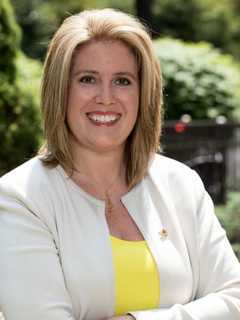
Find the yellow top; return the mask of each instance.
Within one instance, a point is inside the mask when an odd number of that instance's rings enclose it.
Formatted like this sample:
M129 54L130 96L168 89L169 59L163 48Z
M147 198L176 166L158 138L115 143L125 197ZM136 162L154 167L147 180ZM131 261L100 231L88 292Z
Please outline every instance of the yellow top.
M160 293L159 276L153 257L147 245L146 241L130 241L124 240L111 236L112 250L115 272L115 315L122 315L127 313L127 312L139 310L155 308L159 306Z

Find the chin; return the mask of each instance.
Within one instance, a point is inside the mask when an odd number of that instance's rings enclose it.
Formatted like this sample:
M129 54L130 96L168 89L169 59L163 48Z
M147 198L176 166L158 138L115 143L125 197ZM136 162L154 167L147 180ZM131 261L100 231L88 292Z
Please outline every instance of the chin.
M106 152L117 151L122 152L124 148L125 144L126 143L122 143L116 144L116 142L114 143L107 142L103 143L99 143L94 145L93 148L94 149L98 152L103 153L101 152Z

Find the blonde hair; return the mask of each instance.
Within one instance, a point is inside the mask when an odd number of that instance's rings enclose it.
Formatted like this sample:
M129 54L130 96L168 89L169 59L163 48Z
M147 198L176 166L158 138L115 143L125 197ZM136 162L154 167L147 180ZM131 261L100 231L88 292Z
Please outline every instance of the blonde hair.
M69 140L69 132L66 121L66 115L68 100L69 83L70 71L74 52L83 44L93 40L119 40L131 48L135 55L139 67L140 87L140 101L138 117L134 128L127 140L125 152L126 170L126 181L129 187L133 186L138 182L146 175L151 157L158 149L160 139L162 119L162 81L159 63L154 51L151 39L145 27L135 18L125 13L111 9L103 9L101 10L88 10L66 18L55 34L50 44L45 61L44 68L41 91L41 106L43 118L43 123L45 139L45 143L39 151L40 157L44 164L51 166L59 164L68 169L73 169L73 162Z

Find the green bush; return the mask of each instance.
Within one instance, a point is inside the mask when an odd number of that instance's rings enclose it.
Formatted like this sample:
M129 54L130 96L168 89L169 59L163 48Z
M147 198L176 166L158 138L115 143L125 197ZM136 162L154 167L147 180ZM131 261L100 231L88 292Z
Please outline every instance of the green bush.
M40 136L40 124L38 107L39 103L39 82L41 71L41 66L40 64L25 57L19 50L20 32L14 19L14 15L8 0L3 0L0 4L0 28L1 32L0 51L0 64L6 67L0 69L0 134L1 138L0 159L0 175L20 164L33 155L37 149Z
M7 171L31 157L35 154L38 148L41 135L40 125L39 98L39 93L41 73L42 68L40 63L25 57L24 55L19 52L18 57L16 61L17 71L16 83L14 87L15 93L15 99L14 104L11 104L11 115L12 113L11 121L5 122L6 126L5 145L2 145L4 152L1 156L1 149L0 151L0 158L4 165L0 170Z
M0 4L0 79L4 76L4 80L10 83L14 81L16 74L16 70L15 63L16 53L20 43L20 30L17 25L15 21L14 16L12 9L8 0L3 0Z
M216 213L220 221L220 222L226 230L228 236L231 243L240 243L240 193L238 192L232 192L228 194L227 201L226 205L222 206L217 206L216 209Z
M169 36L173 38L179 38L185 40L190 40L194 41L200 27L199 21L201 14L201 8L199 4L199 0L155 0L152 5L153 25L155 31L161 36Z
M189 114L195 119L204 119L214 118L219 115L223 115L229 118L235 118L240 115L240 91L240 69L231 56L222 54L217 50L213 48L210 44L204 43L192 44L177 40L166 38L155 40L154 45L162 66L165 84L164 99L165 97L166 119L178 119L184 114Z
M12 0L12 4L15 9L17 20L23 31L21 47L25 54L33 58L37 58L43 60L49 40L62 21L70 14L77 13L85 9L109 7L122 9L126 11L133 10L134 5L133 0L80 0L70 0L66 1L52 0Z
M239 61L240 57L240 52L239 48L240 34L240 21L239 16L240 4L239 0L194 0L197 1L200 9L200 15L198 21L198 29L196 35L195 40L199 41L200 39L205 41L210 42L215 46L222 49L226 52L233 54Z
M162 37L166 36L174 38L179 38L186 41L192 41L196 42L203 41L210 42L216 47L221 49L225 52L232 54L239 60L240 56L239 44L240 38L240 21L239 16L240 4L240 0L158 0L154 0L152 7L152 24L155 31L154 35L157 34Z
M232 192L228 194L227 202L226 205L216 207L216 213L221 224L224 228L235 252L238 257L240 262L240 192Z

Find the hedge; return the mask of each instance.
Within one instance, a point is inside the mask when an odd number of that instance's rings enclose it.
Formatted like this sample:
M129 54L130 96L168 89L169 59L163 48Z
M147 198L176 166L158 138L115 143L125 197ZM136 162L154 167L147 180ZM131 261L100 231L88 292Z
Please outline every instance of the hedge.
M224 228L236 254L238 257L240 262L240 222L239 224L240 218L240 192L230 192L228 195L226 205L222 206L217 206L216 209L216 213L221 224Z
M184 114L189 114L195 119L210 119L222 115L232 119L240 118L240 68L230 55L224 55L207 43L200 43L194 44L168 38L155 40L154 44L156 51L162 66L165 84L164 96L165 100L166 116L167 119L178 119Z
M13 11L8 0L3 0L0 4L0 69L0 134L1 138L0 159L0 175L13 168L32 156L36 151L38 147L41 132L38 106L39 104L39 83L41 72L41 67L40 63L31 60L27 58L21 53L19 48L20 42L20 31L16 23Z

